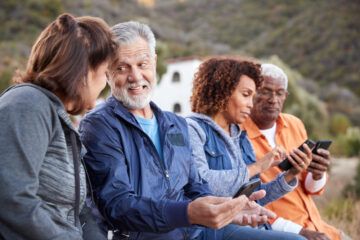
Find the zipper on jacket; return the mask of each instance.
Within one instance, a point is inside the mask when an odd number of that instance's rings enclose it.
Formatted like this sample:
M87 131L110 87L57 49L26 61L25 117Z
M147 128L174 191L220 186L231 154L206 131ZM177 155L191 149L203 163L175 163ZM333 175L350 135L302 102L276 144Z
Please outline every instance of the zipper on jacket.
M167 170L165 168L164 172L167 179L168 181L169 179L169 175Z
M160 168L162 169L167 181L168 186L169 190L171 187L169 177L168 170L167 170L165 165L165 161L162 161L160 157L160 154L158 153L156 148L150 137L144 132L142 128L138 126L133 124L133 126L137 128L149 141L150 139L150 143L153 147L154 148L159 160Z
M160 157L160 154L158 153L156 148L150 137L141 129L139 128L144 136L150 141L150 143L155 150L157 157L159 161L160 167L162 169L167 181L168 186L169 190L171 188L170 183L169 175L168 171L165 166L165 161L162 161Z

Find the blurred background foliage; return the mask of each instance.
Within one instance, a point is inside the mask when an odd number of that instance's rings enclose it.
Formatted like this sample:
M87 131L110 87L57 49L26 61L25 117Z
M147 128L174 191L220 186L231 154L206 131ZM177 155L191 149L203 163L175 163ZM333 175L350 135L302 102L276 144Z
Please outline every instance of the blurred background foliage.
M111 25L124 21L135 20L149 24L158 39L157 53L158 57L158 82L166 71L165 59L193 55L202 56L228 54L248 56L277 64L285 70L289 77L289 96L285 104L285 111L294 114L304 121L310 137L314 139L329 138L334 140L331 150L334 154L350 156L359 155L360 97L360 2L349 0L322 0L318 1L304 0L275 0L271 1L261 0L230 0L224 1L212 0L104 0L1 0L0 7L0 92L8 87L16 69L24 70L32 45L43 28L63 12L68 12L76 16L87 15L101 17Z

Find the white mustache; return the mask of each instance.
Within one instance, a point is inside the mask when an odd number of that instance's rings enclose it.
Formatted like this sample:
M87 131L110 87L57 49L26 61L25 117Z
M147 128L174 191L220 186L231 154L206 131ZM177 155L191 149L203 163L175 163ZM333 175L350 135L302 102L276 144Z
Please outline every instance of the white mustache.
M151 85L146 81L145 80L141 80L141 81L134 83L127 83L125 86L126 89L141 87L145 86L146 87L149 89L151 89Z

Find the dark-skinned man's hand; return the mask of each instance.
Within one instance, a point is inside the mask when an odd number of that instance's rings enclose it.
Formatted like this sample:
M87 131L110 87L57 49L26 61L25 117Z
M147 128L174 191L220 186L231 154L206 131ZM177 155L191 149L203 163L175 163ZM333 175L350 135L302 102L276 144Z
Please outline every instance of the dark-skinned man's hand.
M313 153L312 156L313 160L312 161L307 169L307 171L311 172L314 180L318 180L322 178L323 175L327 170L330 165L330 153L328 150L322 149L321 148L317 150L317 153Z
M314 231L304 228L302 228L299 233L301 235L305 237L309 240L331 240L325 233L317 232L319 231Z

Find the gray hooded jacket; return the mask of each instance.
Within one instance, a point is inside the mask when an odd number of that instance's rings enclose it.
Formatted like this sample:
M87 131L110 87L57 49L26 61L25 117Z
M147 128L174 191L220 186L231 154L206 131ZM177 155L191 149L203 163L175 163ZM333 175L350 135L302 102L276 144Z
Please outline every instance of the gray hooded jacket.
M0 97L0 164L0 239L9 239L13 240L24 239L34 239L38 240L47 239L82 239L82 231L79 223L75 226L74 218L75 196L74 166L70 138L70 132L75 131L79 154L81 150L81 145L78 135L59 98L49 91L33 84L19 84L7 89ZM82 208L86 195L86 185L84 167L80 164L80 209Z

